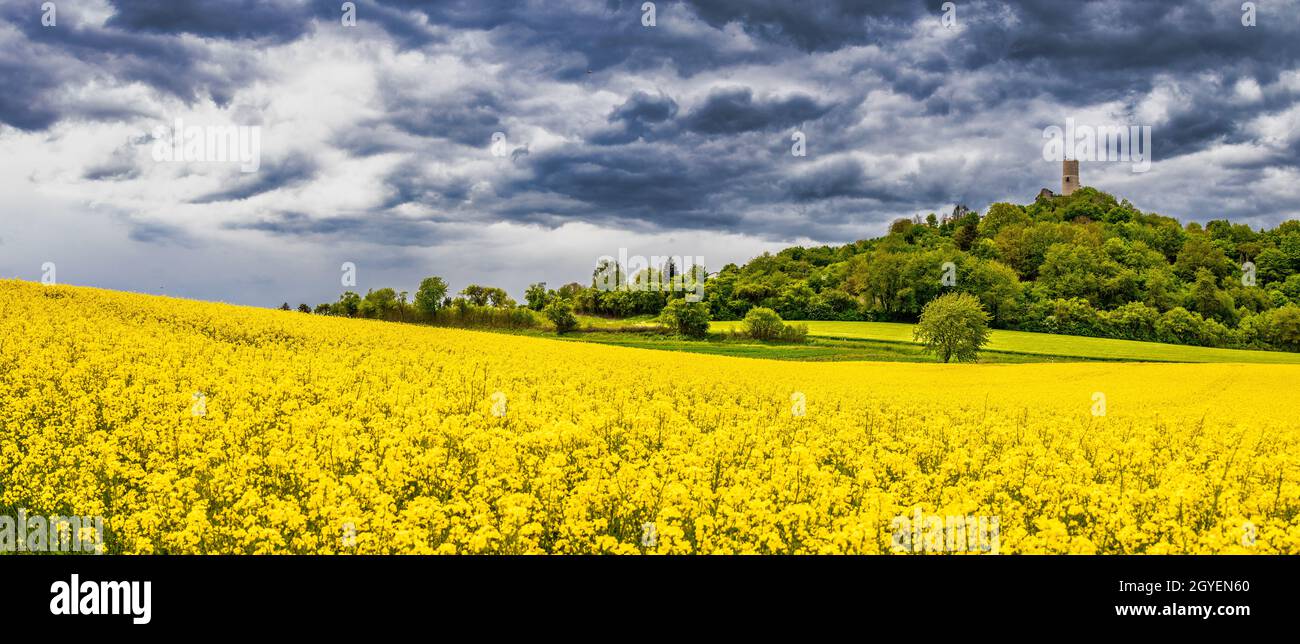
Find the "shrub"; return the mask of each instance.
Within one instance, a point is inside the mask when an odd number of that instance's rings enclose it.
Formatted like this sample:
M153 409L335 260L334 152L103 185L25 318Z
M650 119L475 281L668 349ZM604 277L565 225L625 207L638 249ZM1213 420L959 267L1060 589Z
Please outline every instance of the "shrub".
M785 324L782 329L779 340L783 342L794 343L805 343L808 332L808 325L802 324Z
M678 333L689 337L700 338L704 337L707 333L709 325L709 312L706 304L702 302L689 302L684 299L679 298L671 300L661 313L660 318L663 323Z
M743 332L754 340L774 340L780 337L785 326L781 317L772 308L757 307L750 310L745 316L742 323Z
M573 309L572 305L568 300L560 299L554 300L545 307L545 316L554 324L557 334L563 334L573 330L578 327L578 322L573 313Z
M746 315L742 323L742 334L752 339L764 341L773 341L795 343L805 343L808 330L807 324L792 325L784 323L779 314L769 308L757 307L750 310Z

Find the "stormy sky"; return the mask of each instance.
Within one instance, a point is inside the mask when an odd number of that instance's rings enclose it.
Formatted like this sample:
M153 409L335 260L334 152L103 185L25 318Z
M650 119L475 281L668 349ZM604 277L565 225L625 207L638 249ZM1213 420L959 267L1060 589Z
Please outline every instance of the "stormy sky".
M1106 160L1082 162L1082 181L1150 210L1188 220L1227 218L1263 227L1300 216L1300 1L1258 0L1246 27L1241 1L955 2L660 1L650 13L642 0L355 2L354 26L340 3L296 0L0 1L0 276L37 280L52 262L60 282L265 306L332 301L341 292L340 265L357 265L357 291L387 286L413 291L421 276L443 275L457 290L472 281L503 286L519 299L528 282L586 281L601 255L702 255L710 269L794 244L842 243L879 235L893 218L1006 201L1028 203L1041 187L1059 187L1060 164L1043 159L1044 128L1076 124L1150 127L1153 162L1146 173ZM223 160L161 158L178 118L188 128L255 127L259 142L256 172Z

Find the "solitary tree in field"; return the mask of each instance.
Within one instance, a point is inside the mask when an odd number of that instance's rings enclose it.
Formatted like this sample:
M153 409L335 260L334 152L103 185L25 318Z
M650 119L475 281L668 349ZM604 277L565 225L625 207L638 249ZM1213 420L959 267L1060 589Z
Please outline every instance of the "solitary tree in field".
M545 308L545 315L555 326L557 334L563 334L573 330L578 327L578 322L573 313L572 303L567 300L557 298L551 301Z
M988 324L989 316L977 298L965 293L948 293L933 300L924 307L914 334L915 339L923 343L927 351L935 353L946 363L953 359L962 362L975 360L980 349L987 342L989 334Z

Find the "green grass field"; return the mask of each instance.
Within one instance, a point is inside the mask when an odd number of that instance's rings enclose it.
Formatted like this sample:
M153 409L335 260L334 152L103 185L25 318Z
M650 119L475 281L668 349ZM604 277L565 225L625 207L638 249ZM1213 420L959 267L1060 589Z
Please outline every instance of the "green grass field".
M657 316L645 315L632 316L625 318L610 318L588 315L576 314L580 329L595 330L606 330L613 331L624 329L661 326L655 320Z
M691 340L668 334L603 331L575 333L557 337L553 333L531 331L531 335L567 341L586 342L626 347L793 361L819 361L935 362L935 356L924 351L918 344L864 340L845 340L830 338L810 338L807 344L762 343L740 338L729 338L716 333L704 340ZM987 351L980 354L980 361L984 363L1025 363L1090 361L1086 358Z
M1300 364L1300 353L1295 353L1199 347L1134 341L1001 330L993 330L984 355L993 352L1102 360L1219 363L1285 363ZM913 344L913 325L902 323L871 322L808 321L809 337L819 338ZM723 332L740 329L740 321L716 321L711 324L710 331Z

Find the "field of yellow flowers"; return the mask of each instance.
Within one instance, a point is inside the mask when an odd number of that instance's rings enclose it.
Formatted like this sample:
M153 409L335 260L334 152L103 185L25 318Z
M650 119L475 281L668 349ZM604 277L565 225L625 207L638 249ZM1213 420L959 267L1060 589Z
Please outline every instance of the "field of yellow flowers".
M997 516L1001 553L1298 553L1300 544L1300 366L1125 364L958 365L778 362L632 349L536 338L327 317L80 288L0 280L0 513L103 515L109 553L889 553L900 514Z

